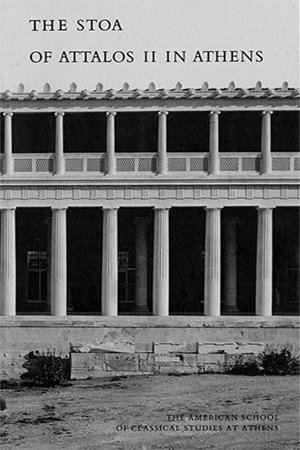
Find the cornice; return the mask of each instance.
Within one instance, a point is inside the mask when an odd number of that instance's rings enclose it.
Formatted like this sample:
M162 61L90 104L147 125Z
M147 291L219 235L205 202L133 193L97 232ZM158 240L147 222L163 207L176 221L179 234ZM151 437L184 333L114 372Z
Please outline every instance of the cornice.
M273 88L263 87L261 82L258 81L254 87L246 88L236 87L232 80L226 88L211 88L206 81L198 88L184 88L179 81L173 89L158 88L152 81L146 89L130 89L129 84L125 82L120 90L109 89L105 89L101 83L98 83L95 89L91 91L87 89L78 90L76 83L72 83L68 92L61 89L52 92L49 82L45 84L42 93L35 90L26 93L23 82L19 84L16 92L7 90L0 94L0 99L6 102L15 101L28 101L33 102L39 100L47 101L78 100L84 101L95 100L99 101L104 100L127 100L178 99L225 99L229 100L236 99L278 99L299 98L299 89L289 87L287 82L284 82L281 87Z

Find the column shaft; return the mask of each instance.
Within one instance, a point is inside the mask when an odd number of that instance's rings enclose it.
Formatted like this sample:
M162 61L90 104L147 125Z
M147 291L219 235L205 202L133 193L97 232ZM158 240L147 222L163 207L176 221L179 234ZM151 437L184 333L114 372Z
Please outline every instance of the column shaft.
M118 233L117 208L103 208L103 244L102 267L102 315L109 316L116 316L118 313Z
M256 315L263 316L272 316L272 208L258 208L258 221L257 244L257 253L256 276Z
M58 175L63 175L65 172L64 160L63 139L63 119L64 113L62 112L57 112L56 114L55 112L56 120L56 130L55 151L55 174Z
M136 219L135 250L135 259L136 263L135 280L135 294L136 312L141 313L148 313L149 311L147 302L148 286L148 267L147 244L147 235L148 217L139 217Z
M167 116L168 112L164 111L160 111L158 114L159 119L158 120L158 174L163 175L167 174L168 170L167 149Z
M225 219L224 228L224 266L225 270L224 287L224 312L229 314L238 312L237 303L237 227L238 219L235 217L229 217Z
M60 208L61 209L52 208L51 249L52 252L51 257L51 315L62 316L67 315L67 261L66 230L66 209Z
M13 113L4 113L4 167L3 174L9 175L13 175L14 171L13 167L12 148L12 119Z
M169 316L169 209L155 209L154 220L154 256L153 279L153 314L160 316Z
M272 171L271 148L271 117L272 111L264 111L262 115L262 123L261 146L261 174L270 174Z
M209 173L213 175L219 173L219 117L220 111L210 111L210 126L209 141L210 163L210 168Z
M220 279L221 275L220 264L220 246L221 248L220 238L221 234L220 229L220 209L214 208L214 209L206 208L206 228L205 251L205 289L204 312L205 315L214 316L220 316Z
M16 247L15 224L15 209L5 209L1 211L0 250L0 314L8 316L12 316L16 314Z
M114 112L108 112L107 114L106 112L107 120L107 132L106 165L106 174L109 175L114 175L116 172L115 148L115 117L116 113Z

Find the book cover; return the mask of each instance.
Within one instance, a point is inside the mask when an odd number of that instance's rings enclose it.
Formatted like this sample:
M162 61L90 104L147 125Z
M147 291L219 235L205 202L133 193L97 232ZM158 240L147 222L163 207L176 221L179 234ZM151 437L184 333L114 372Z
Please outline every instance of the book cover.
M299 4L292 0L0 0L0 149L0 314L1 351L0 434L4 448L47 449L237 449L299 449L297 363L299 344L299 167Z

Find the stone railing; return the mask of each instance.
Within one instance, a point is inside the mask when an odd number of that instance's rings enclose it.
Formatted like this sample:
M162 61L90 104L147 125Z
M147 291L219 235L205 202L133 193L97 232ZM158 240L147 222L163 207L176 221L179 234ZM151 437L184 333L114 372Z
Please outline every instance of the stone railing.
M49 153L14 153L12 157L13 175L41 177L55 173L55 154ZM106 153L64 153L64 171L66 176L76 174L85 176L105 175L106 165ZM219 154L219 174L239 175L243 173L248 174L259 174L261 170L261 152L225 152ZM115 153L116 175L129 174L143 176L155 175L157 171L157 153ZM185 176L194 176L198 174L209 174L209 153L176 153L168 152L167 157L168 173L172 174L179 173ZM300 170L300 155L296 152L271 152L272 173L297 174ZM0 172L4 175L4 156L0 154Z

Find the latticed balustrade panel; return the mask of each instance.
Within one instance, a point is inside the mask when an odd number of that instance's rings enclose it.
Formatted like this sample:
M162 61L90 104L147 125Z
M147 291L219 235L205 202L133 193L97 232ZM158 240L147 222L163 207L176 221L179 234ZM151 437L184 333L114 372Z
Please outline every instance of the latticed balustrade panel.
M157 165L157 161L156 157L150 157L148 158L139 158L138 161L138 171L141 172L156 172Z
M288 157L281 158L279 157L273 157L272 162L272 170L275 171L289 171L290 169L290 158Z
M116 168L117 172L134 172L135 170L135 159L133 158L117 158L116 163Z
M0 157L0 172L1 174L4 170L4 161L2 157Z
M14 161L14 171L17 172L32 172L33 167L33 163L32 159L22 159L16 158Z
M53 158L41 158L43 159L38 159L35 161L36 167L36 172L53 172L54 167L54 163Z
M83 159L74 158L70 158L65 160L65 168L66 172L82 172L83 170Z
M169 158L168 161L168 169L170 172L185 171L187 170L187 162L185 158Z
M90 172L99 172L104 173L106 168L106 162L105 157L101 158L88 158L87 161L87 171Z
M238 171L239 167L239 160L238 158L230 157L228 158L220 158L220 171L229 172L234 172Z
M203 158L191 158L190 161L190 171L195 172L208 172L209 168L209 157L207 156Z
M300 158L297 158L297 156L294 160L294 169L295 171L299 171L300 169Z
M260 157L246 157L242 158L242 171L251 172L260 172L261 168L261 162Z

